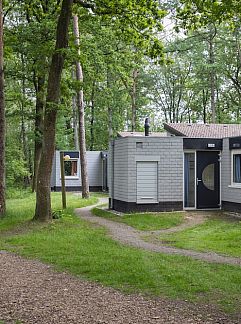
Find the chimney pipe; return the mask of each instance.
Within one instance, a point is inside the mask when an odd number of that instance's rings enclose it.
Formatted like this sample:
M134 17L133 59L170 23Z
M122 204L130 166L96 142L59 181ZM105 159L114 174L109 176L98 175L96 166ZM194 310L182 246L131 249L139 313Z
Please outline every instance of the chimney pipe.
M144 124L145 128L145 136L149 136L149 129L150 127L149 122L149 118L146 118L145 121L145 126Z

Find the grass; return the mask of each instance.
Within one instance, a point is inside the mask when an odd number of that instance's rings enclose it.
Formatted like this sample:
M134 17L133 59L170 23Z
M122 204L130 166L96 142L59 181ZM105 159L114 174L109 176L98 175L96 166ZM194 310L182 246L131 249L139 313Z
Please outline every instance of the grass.
M106 235L105 229L91 225L75 216L72 209L81 204L78 197L69 196L69 208L62 217L49 223L44 227L37 223L26 232L15 235L11 232L7 235L3 235L0 242L4 248L30 258L35 258L49 264L53 264L58 271L64 270L81 277L120 289L126 292L139 292L156 296L163 296L207 303L213 303L228 311L239 312L241 305L241 267L207 263L180 256L174 256L148 252L122 245L114 241ZM27 220L33 215L34 198L8 202L10 216L14 221L20 210ZM60 198L57 194L53 194L54 206L59 207Z
M33 217L34 213L35 201L35 194L28 191L23 191L23 193L18 193L17 198L7 199L7 212L4 218L0 219L0 233L9 230L18 228L27 225ZM97 202L96 196L91 197L91 198L86 200L82 200L79 196L72 194L67 194L67 207L66 211L70 212L74 210L74 208L82 207L93 204ZM53 210L59 210L62 208L61 193L52 192L51 194L52 202L52 206Z
M184 215L185 214L181 212L165 213L166 212L158 213L140 213L124 214L123 216L119 216L109 211L98 208L93 208L92 213L97 216L107 218L119 222L124 223L136 229L148 231L153 230L166 229L171 227L176 226L182 223Z
M210 219L204 223L195 227L171 234L162 234L159 239L167 241L171 245L179 248L190 249L200 251L213 251L220 254L238 257L241 257L241 221L231 221L220 219Z

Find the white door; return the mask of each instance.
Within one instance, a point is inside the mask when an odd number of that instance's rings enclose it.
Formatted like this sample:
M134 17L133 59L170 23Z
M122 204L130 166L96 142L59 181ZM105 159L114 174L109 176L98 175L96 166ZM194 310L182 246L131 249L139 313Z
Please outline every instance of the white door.
M154 162L138 161L137 164L137 186L136 184L137 190L137 203L143 203L141 204L150 203L157 203L158 201L158 162Z

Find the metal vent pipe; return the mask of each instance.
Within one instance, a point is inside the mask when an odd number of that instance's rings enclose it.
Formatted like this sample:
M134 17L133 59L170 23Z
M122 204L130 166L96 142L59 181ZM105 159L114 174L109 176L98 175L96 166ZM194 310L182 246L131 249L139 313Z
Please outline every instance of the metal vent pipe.
M149 123L149 118L146 118L145 121L145 126L144 124L145 130L145 136L149 136L149 130L150 126Z

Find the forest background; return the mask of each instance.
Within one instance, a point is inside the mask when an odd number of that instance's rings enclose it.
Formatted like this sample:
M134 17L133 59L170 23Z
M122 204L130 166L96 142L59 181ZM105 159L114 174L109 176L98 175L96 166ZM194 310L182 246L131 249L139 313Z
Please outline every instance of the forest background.
M161 131L163 122L240 123L241 91L241 80L240 76L241 60L240 20L238 14L231 14L232 19L221 21L218 12L212 11L212 15L217 14L217 19L210 19L206 11L202 17L192 13L191 1L174 1L158 2L160 26L155 26L157 37L160 42L150 48L148 44L151 40L143 27L141 39L139 30L135 28L135 20L122 30L122 20L107 17L102 9L102 15L94 15L90 6L86 8L84 4L92 4L92 1L79 1L82 5L74 9L79 18L80 46L76 45L71 21L69 28L69 47L64 50L65 60L61 83L60 99L58 107L56 134L56 149L63 150L79 149L78 128L77 92L80 88L84 95L85 130L87 150L103 150L108 149L109 140L117 135L118 131L143 131L145 117L150 117L151 131ZM61 1L13 1L5 1L3 9L4 31L5 112L6 118L6 188L27 187L32 183L37 150L42 138L43 116L46 101L48 74L55 46L57 19L60 13ZM75 75L75 64L77 57L83 69L83 81L77 81ZM144 22L153 24L153 16ZM135 1L119 1L125 5Z

